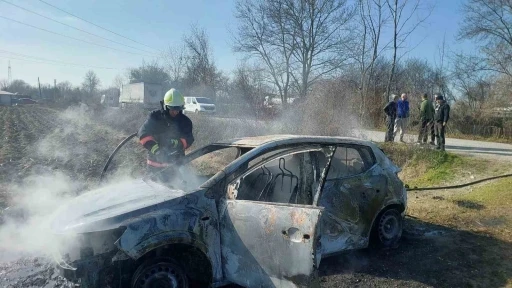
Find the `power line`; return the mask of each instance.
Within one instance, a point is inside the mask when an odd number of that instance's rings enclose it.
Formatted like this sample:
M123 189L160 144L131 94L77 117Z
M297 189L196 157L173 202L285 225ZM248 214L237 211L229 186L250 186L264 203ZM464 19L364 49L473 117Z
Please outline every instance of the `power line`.
M59 21L54 19L38 13L20 6L13 3L11 3L5 0L0 0L1 1L13 6L44 18L60 24L74 29L88 34L108 41L118 44L147 53L153 54L153 52L148 51L135 47L124 44L125 43L115 41L95 34L89 32L84 30L70 25Z
M27 61L41 63L50 62L54 62L54 64L62 65L77 66L100 69L118 70L122 70L123 69L115 68L98 66L86 65L75 63L66 62L54 60L38 57L31 56L23 54L12 52L5 50L0 50L0 53L4 53L14 55L17 57L22 57L34 59L36 60L21 59L19 58L14 58L10 56L5 56L2 58L6 58L13 59ZM41 61L45 61L46 62L41 62Z
M114 68L102 67L90 66L78 65L80 64L74 65L69 64L51 63L42 61L25 59L21 58L0 55L0 58L11 60L17 60L21 61L37 63L56 66L74 66L86 68L102 69L115 70L121 70L123 69Z
M35 29L45 31L45 32L57 35L68 38L85 43L102 47L118 51L136 55L149 56L144 54L132 52L115 48L95 43L76 38L62 34L55 32L42 28L29 24L25 23L6 17L0 15L0 19L1 18L18 23L24 25L31 27Z
M114 34L118 36L126 39L144 46L155 50L159 51L159 50L142 43L132 39L119 34L108 29L100 26L82 18L64 10L51 4L46 2L42 0L39 1L43 3L56 9L67 14L79 19L85 22L95 26L101 29L109 32Z

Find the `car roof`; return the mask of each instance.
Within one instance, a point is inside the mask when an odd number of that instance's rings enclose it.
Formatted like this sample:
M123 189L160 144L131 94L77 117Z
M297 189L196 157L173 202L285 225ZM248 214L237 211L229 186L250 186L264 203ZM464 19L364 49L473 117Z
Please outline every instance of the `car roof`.
M363 139L350 137L328 136L295 135L278 134L276 135L271 135L247 137L229 139L214 143L216 145L247 148L255 148L261 146L272 145L295 144L307 143L326 144L335 144L340 143L363 145L371 145L371 142Z

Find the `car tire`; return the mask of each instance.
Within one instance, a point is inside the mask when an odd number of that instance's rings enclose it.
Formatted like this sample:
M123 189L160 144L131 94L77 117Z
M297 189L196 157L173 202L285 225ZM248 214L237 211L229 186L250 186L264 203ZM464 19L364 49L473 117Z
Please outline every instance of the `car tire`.
M159 258L150 259L139 266L133 275L131 286L133 288L146 288L161 287L184 288L189 288L189 281L187 275L182 267L171 258L163 257L157 257Z
M401 238L403 229L403 219L399 211L395 209L391 208L386 210L382 212L376 220L374 224L373 230L372 237L373 246L379 248L393 248L397 245Z

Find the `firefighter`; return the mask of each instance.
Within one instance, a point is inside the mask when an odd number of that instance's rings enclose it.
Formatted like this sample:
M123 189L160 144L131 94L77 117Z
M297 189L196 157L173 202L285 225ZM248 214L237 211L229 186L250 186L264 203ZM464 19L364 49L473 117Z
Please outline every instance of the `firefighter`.
M156 110L151 112L146 120L140 128L138 132L138 136L143 147L148 150L147 159L147 172L152 180L167 183L175 180L176 172L179 167L179 161L181 157L185 155L185 149L189 148L194 141L193 132L193 126L191 120L182 113L185 105L184 98L180 92L173 88L166 92L161 110Z

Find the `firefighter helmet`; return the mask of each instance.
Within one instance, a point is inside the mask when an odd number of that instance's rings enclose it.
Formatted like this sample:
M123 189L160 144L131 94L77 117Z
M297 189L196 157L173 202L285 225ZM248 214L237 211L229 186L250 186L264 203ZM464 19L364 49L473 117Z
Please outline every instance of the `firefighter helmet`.
M177 90L173 88L166 92L166 93L164 97L164 105L170 107L180 107L182 110L185 103L184 98L181 93Z

